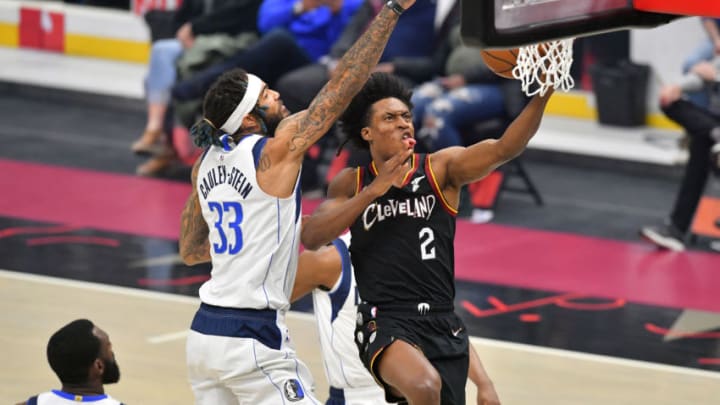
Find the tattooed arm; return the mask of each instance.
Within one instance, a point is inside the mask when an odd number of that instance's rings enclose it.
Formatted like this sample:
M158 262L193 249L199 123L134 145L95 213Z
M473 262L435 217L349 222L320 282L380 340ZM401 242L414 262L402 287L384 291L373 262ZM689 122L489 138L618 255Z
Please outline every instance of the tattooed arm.
M179 243L179 249L180 255L184 263L188 265L193 265L210 261L210 246L208 237L209 231L207 224L202 215L196 184L199 169L202 158L199 158L195 164L192 171L192 191L183 210L181 217L181 229Z
M291 161L300 164L306 151L327 132L365 83L380 57L398 19L398 15L388 7L383 8L366 30L339 62L330 80L312 101L308 109L283 120L277 128L273 142L271 161ZM397 0L400 6L408 9L416 0ZM272 147L269 140L266 149Z

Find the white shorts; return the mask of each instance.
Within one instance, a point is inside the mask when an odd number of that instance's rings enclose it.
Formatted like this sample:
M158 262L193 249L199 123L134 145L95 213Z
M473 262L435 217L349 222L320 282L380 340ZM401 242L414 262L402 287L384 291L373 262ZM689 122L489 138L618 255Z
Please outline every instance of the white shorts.
M351 388L342 388L342 389L331 387L330 392L330 398L326 404L327 405L345 404L346 405L391 405L385 401L384 389L377 385L371 385L371 386Z
M218 405L227 404L267 405L290 404L294 405L321 404L314 396L314 382L309 370L296 356L295 351L290 345L283 319L278 315L277 323L281 336L278 349L269 347L257 339L248 337L234 337L211 335L191 330L187 340L186 350L189 380L194 394L196 404ZM197 329L193 320L193 329Z

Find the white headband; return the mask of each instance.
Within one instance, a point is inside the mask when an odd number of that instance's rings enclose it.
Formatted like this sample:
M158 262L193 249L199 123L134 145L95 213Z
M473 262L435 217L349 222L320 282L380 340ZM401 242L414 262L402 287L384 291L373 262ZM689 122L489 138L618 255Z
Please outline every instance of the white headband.
M263 82L256 76L248 73L247 75L248 81L245 93L242 99L233 112L220 129L231 135L235 133L240 127L245 116L254 109L263 87Z

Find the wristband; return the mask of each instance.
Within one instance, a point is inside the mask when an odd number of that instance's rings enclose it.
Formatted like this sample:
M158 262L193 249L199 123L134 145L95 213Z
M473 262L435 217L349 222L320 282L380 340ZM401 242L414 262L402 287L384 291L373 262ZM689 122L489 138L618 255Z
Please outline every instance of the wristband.
M406 10L399 4L397 0L388 0L386 4L386 6L399 16Z

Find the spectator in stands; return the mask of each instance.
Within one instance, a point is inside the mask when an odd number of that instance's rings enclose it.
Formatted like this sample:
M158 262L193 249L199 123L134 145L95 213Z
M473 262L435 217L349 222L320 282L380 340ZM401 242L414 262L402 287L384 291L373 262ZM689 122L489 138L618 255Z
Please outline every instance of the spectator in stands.
M47 358L50 365L62 384L62 388L39 394L17 405L46 404L73 404L91 402L98 405L121 405L121 403L104 393L104 384L111 384L119 381L120 373L108 334L87 319L78 319L66 325L52 335L47 345Z
M213 82L224 72L238 67L250 71L256 72L269 86L274 87L276 80L284 73L309 64L326 54L359 7L362 0L264 0L258 14L258 27L263 36L259 42L248 48L239 51L223 62L212 66L173 86L172 92L173 98L179 101L186 101L202 97Z
M701 19L703 27L706 32L707 36L691 53L685 60L683 64L683 73L689 73L692 67L702 62L712 61L714 57L720 55L720 19L706 18ZM709 98L706 92L702 91L689 91L687 95L691 101L703 107L708 107L709 102Z
M256 16L262 0L216 0L212 2L201 0L184 0L174 16L176 31L175 38L156 41L152 46L148 74L145 81L147 104L147 122L143 134L131 147L132 151L139 154L150 155L155 157L137 168L137 173L141 175L153 175L166 167L174 158L174 153L169 143L168 133L172 130L171 116L166 114L170 98L170 89L176 78L176 61L186 51L194 47L198 36L221 33L233 35L243 32L253 32L257 31Z
M690 137L689 157L678 193L668 222L662 225L643 227L640 231L641 236L661 248L679 251L685 249L685 241L700 200L703 194L710 170L714 166L717 170L720 136L720 56L716 56L712 62L703 61L691 67L689 73L677 84L666 85L661 91L660 103L664 113L684 128ZM708 96L709 103L708 107L702 107L683 98L683 93L704 90ZM718 244L712 244L713 249Z

